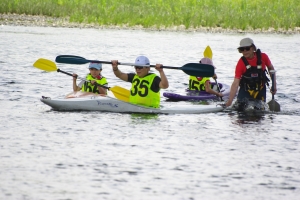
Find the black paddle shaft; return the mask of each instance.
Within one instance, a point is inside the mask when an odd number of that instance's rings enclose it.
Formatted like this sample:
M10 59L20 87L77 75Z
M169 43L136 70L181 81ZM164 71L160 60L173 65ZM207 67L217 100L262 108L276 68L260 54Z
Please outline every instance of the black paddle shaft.
M279 112L280 110L280 105L279 103L275 101L274 96L275 83L274 76L275 78L275 73L271 73L272 87L271 86L272 94L272 100L268 102L269 108L272 112L273 111Z
M86 64L91 62L96 63L112 64L112 62L105 61L93 60L88 60L84 58L79 56L69 55L61 55L57 56L55 61L58 63L75 64Z
M59 69L57 69L57 72L60 72L73 77L73 74L63 71ZM93 83L97 86L99 86L109 90L110 88L106 86L98 84L97 82ZM84 79L77 76L77 78L82 80L86 81L88 81Z
M275 74L273 73L271 73L272 86L271 89L273 93L274 91L274 78ZM274 100L274 95L272 92L272 100Z
M214 74L214 67L211 65L199 63L188 63L181 67L164 66L161 68L173 69L180 70L184 71L187 74L192 76L203 77L212 77ZM84 58L79 56L69 55L61 55L57 56L55 61L58 63L75 64L84 64L92 62L97 63L112 64L112 62L106 61L92 60L88 60ZM120 62L117 64L123 65L127 65L134 66L132 65L139 66L144 66L155 67L155 65L136 65L133 63L120 63Z
M215 77L215 82L217 86L219 94L221 91L219 85ZM224 98L220 97L220 100L223 101L223 99Z

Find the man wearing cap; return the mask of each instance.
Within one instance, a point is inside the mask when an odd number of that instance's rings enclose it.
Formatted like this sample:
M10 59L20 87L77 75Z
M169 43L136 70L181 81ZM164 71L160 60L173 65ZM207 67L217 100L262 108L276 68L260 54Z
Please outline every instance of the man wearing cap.
M77 81L77 74L73 74L73 90L74 92L78 91L82 90L80 91L90 92L98 94L107 94L107 89L100 86L99 85L107 86L108 85L107 81L105 77L101 75L102 68L102 64L100 63L92 63L94 62L90 63L89 68L90 73L86 75L86 80L81 81L77 87L76 79ZM97 85L94 84L97 83Z
M250 38L245 38L240 41L240 45L238 48L239 53L242 53L243 55L239 60L236 66L234 80L231 86L229 98L226 103L226 107L231 105L237 91L240 86L237 98L237 102L242 102L244 98L252 100L260 100L266 102L266 85L270 85L268 83L269 80L266 75L266 69L268 69L268 72L275 73L275 70L267 54L260 52L260 49L256 49L253 40ZM273 94L276 94L277 89L274 83L274 91L269 91ZM274 80L271 80L276 83L276 78L274 74Z
M158 108L160 105L160 88L165 89L169 86L167 78L163 71L162 64L156 64L155 69L160 73L160 77L153 73L149 73L150 69L150 62L148 58L144 56L138 56L135 61L135 66L136 73L124 73L119 70L118 65L118 60L112 60L112 68L115 75L117 77L124 81L131 82L132 84L130 92L129 102L135 104L151 107Z
M218 92L212 89L211 86L210 81L210 77L202 77L190 76L189 81L189 90L205 91L211 94L213 94L219 97L221 97L224 95L220 92ZM208 64L214 66L212 60L209 58L203 58L198 62L204 64ZM213 78L215 79L217 78L216 74L214 74Z

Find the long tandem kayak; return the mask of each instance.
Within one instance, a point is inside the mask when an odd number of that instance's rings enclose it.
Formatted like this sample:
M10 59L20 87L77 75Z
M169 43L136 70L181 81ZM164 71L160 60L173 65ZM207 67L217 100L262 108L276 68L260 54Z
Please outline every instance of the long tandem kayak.
M125 102L109 96L104 96L96 95L92 93L78 94L71 94L64 98L58 98L42 97L40 100L44 103L49 106L54 110L65 111L102 111L106 112L127 113L146 113L169 114L196 114L218 112L224 110L223 106L217 105L204 105L184 104L180 104L174 103L166 105L162 105L161 108L151 108Z

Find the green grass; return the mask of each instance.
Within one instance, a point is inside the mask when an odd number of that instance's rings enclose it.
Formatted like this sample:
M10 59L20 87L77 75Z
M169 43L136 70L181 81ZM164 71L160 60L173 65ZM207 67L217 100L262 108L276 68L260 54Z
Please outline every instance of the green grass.
M170 27L183 25L187 28L208 27L217 27L233 29L235 28L244 30L251 29L266 29L270 28L281 29L293 29L300 26L300 5L299 0L151 0L147 1L143 0L1 0L0 5L0 13L12 13L34 15L43 15L55 17L69 17L70 22L89 23L95 23L101 25L129 25L127 26L141 25L146 28L151 27Z

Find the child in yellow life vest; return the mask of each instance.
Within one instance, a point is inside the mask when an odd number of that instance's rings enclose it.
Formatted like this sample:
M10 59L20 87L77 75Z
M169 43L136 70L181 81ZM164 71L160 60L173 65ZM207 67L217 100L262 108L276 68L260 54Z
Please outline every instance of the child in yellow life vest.
M210 77L200 77L190 76L189 81L189 90L192 90L205 91L211 94L213 94L219 97L223 97L223 94L220 92L213 90L210 81ZM204 64L208 64L214 66L212 60L208 58L203 58L198 62ZM213 77L215 79L217 79L217 77L215 73Z
M100 63L90 63L89 68L90 73L86 75L86 82L85 80L81 81L77 86L76 79L77 81L77 74L73 74L73 90L74 92L79 91L90 92L98 94L107 94L107 89L100 86L96 86L95 83L97 83L100 85L106 86L108 85L107 81L105 77L101 75L102 68L102 64Z
M160 88L166 89L169 85L168 80L166 76L163 71L162 64L156 64L155 69L160 73L160 77L154 73L149 73L150 69L150 62L148 58L144 56L138 56L135 61L136 66L135 67L136 73L124 73L119 70L118 65L118 61L113 59L112 64L112 68L115 75L117 77L124 81L131 82L132 84L130 92L129 102L135 104L151 107L158 108L160 105Z

